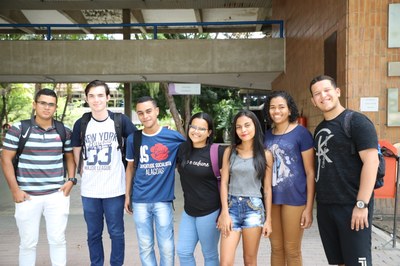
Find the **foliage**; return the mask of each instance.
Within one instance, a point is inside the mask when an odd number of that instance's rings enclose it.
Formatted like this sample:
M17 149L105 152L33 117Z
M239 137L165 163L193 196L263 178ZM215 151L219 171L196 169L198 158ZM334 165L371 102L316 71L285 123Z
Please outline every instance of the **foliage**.
M225 130L229 132L231 132L233 119L237 111L242 108L242 104L240 100L241 99L228 98L230 99L224 99L219 102L215 107L215 110L218 115L217 114L216 121L216 129Z
M26 87L22 84L12 84L10 91L5 91L6 105L4 117L7 116L6 121L9 121L10 123L24 119L28 119L31 114L34 91L33 88ZM3 103L1 100L0 105L0 110L4 109L3 108Z
M201 87L201 95L195 95L191 96L191 115L200 112L205 112L209 114L214 118L216 125L216 131L217 139L221 138L223 129L228 124L228 129L231 125L226 121L232 121L224 119L227 109L231 107L231 116L233 117L235 110L240 109L242 106L239 93L239 89L231 88L222 88L203 85ZM132 86L132 101L133 109L135 109L137 99L143 96L148 95L154 98L158 104L160 111L159 119L172 124L171 116L164 93L155 84L159 83L134 83ZM175 95L174 99L181 118L184 119L184 97L179 95ZM120 91L124 89L119 86ZM169 124L174 128L177 126ZM220 126L221 122L224 126Z

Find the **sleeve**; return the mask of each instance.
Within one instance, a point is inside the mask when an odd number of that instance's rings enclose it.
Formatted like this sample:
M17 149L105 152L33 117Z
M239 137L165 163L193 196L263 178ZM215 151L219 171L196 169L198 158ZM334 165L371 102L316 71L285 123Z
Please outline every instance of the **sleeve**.
M14 123L7 132L3 141L3 149L14 151L16 151L18 147L19 139L19 138L21 134L21 122L16 122L18 123Z
M123 114L122 117L122 123L123 127L122 128L123 132L122 133L123 137L127 138L130 134L137 130L136 126L135 126L129 118L129 117Z
M134 150L133 143L134 133L132 133L127 137L126 150L126 156L125 156L127 161L133 161L134 159Z
M378 139L377 134L375 128L373 124L369 118L362 114L358 113L354 113L353 117L351 121L351 135L356 147L356 151L361 151L366 149L375 148L377 149L378 145Z
M81 125L81 118L79 118L75 123L73 129L71 139L71 146L74 147L80 147L81 145L80 137Z
M185 142L186 140L186 139L183 135L178 132L179 137L179 141L181 142Z
M300 151L302 152L310 149L314 147L314 143L312 135L307 129L300 125L299 125L301 128L301 132L299 140L300 147Z

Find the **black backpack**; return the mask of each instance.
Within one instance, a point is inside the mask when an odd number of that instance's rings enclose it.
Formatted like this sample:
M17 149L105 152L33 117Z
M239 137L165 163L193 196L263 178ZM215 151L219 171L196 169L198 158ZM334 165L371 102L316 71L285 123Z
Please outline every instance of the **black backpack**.
M377 174L376 181L374 189L376 189L380 188L384 185L385 167L385 160L380 148L378 144L378 152L379 164ZM355 112L351 110L347 110L347 111L344 118L343 129L345 133L348 138L351 138L351 129L350 127L351 119L354 113ZM355 154L356 153L356 149L354 143L352 143L351 148L351 154Z
M22 154L24 148L26 143L29 138L31 131L32 126L32 122L31 119L29 119L20 121L21 123L21 133L19 138L18 147L16 151L16 154L13 160L13 164L15 172L16 173L20 155ZM63 123L57 120L53 120L55 125L55 128L57 132L60 136L63 146L63 153L66 140L66 132L65 127ZM65 161L64 159L64 176L66 176Z
M124 166L125 168L127 163L125 159L126 152L126 148L125 146L126 140L122 136L122 114L120 113L113 113L114 117L113 118L116 135L117 135L118 147L117 149L121 150L122 158ZM81 151L80 155L79 164L77 168L78 174L79 172L80 174L83 161L87 159L86 152L85 141L85 137L87 126L91 118L91 112L86 112L88 113L84 113L81 119L81 130L80 134L81 146Z

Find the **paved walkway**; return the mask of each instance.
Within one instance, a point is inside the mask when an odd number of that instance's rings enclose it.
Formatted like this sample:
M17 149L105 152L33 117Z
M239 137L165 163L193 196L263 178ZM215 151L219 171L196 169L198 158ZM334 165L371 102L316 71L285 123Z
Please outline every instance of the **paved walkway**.
M0 173L0 265L10 266L18 264L18 248L19 238L13 215L14 207L3 176ZM79 184L74 189L71 196L71 207L67 232L68 260L68 265L80 266L81 265L89 265L88 250L86 242L86 226L83 218L79 192ZM373 229L373 257L374 265L379 266L394 265L400 265L400 243L397 243L397 249L391 248L392 242L384 246L390 239L388 235L377 229ZM311 229L305 231L302 245L303 257L303 265L308 266L328 265L319 236L315 220ZM134 224L131 216L125 215L126 237L126 252L125 265L140 265L136 238ZM37 265L50 265L48 249L45 232L44 222L42 220L42 225L40 239L37 250ZM180 188L179 179L177 179L176 189L175 214L175 237L177 236L178 230L178 223L183 206L182 193ZM262 239L259 252L258 259L259 265L269 265L270 255L270 245L268 239ZM104 233L104 239L106 254L106 261L109 260L110 241L107 233ZM235 265L243 265L241 245L237 250ZM199 247L195 254L198 265L204 265ZM179 265L177 257L175 265Z

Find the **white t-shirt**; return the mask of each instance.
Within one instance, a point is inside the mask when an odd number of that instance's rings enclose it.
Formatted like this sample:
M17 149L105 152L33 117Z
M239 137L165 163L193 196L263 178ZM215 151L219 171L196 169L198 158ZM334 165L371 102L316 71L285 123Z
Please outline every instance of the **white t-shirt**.
M81 195L85 197L98 198L107 198L119 196L125 194L125 171L122 159L121 151L117 149L118 145L117 136L115 132L114 121L109 117L103 121L97 121L92 118L89 122L86 129L85 142L87 160L83 160L83 168L81 187Z

